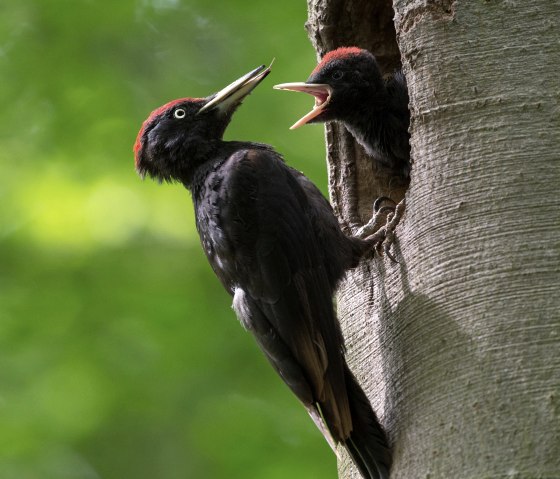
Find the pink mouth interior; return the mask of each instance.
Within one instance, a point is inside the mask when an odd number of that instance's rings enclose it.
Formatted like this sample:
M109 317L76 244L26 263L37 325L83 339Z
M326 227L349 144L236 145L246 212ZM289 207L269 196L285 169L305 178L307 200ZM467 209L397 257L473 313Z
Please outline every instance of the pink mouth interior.
M313 109L295 123L290 129L298 128L314 119L324 112L331 99L332 90L330 86L326 84L314 84L299 82L294 83L286 83L273 86L275 89L295 91L303 92L313 96L315 100Z
M290 129L295 129L307 123L318 116L325 111L325 109L330 99L330 93L322 89L308 89L304 90L301 90L315 97L315 103L313 109L307 114L290 127Z
M322 91L312 92L315 98L315 105L318 106L323 105L321 104L325 103L329 96L328 94Z

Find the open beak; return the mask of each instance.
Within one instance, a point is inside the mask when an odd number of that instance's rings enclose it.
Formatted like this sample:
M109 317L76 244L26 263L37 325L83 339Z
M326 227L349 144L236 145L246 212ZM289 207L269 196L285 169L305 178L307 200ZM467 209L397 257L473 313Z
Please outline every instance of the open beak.
M272 64L268 67L262 65L238 79L215 94L208 103L205 104L199 111L199 113L216 108L222 113L226 113L243 101L244 98L270 73Z
M295 129L309 122L320 114L325 110L331 99L332 89L328 84L316 84L301 82L294 83L287 83L275 85L273 89L295 91L307 93L315 97L315 104L312 110L296 122L290 129Z

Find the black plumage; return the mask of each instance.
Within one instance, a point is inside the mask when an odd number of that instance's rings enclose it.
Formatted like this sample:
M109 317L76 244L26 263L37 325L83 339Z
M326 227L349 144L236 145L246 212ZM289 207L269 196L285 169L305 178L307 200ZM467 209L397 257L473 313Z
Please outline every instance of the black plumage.
M259 346L274 368L306 408L331 445L343 443L366 479L387 478L391 459L386 437L364 393L345 363L343 339L333 305L334 291L348 269L356 266L362 256L372 250L378 238L358 239L343 234L328 202L314 185L302 174L286 165L281 156L268 146L254 143L222 140L222 135L238 105L268 73L269 69L259 67L217 94L204 99L183 99L173 101L154 111L144 123L135 145L136 166L139 173L165 181L178 181L191 191L196 215L196 224L204 251L214 271L232 297L234 309L242 325L253 334Z
M309 93L315 97L315 107L291 128L296 128L306 123L323 122L335 120L342 122L355 138L374 159L390 169L397 175L407 179L410 173L410 136L408 132L410 120L408 91L404 75L399 71L384 79L381 73L374 55L366 50L353 47L343 47L327 53L305 82L278 84L275 88Z

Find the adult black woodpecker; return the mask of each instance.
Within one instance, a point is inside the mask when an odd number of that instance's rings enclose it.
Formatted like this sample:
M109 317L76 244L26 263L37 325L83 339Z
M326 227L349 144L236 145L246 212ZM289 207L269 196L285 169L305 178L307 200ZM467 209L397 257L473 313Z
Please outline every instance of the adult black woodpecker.
M384 80L375 58L369 51L355 47L342 47L327 53L305 82L279 84L274 86L275 89L298 91L310 94L315 97L315 104L312 110L293 125L291 129L297 128L307 123L324 122L335 120L341 122L362 146L370 156L405 180L409 178L411 163L410 159L409 128L410 118L406 80L402 72L397 72Z
M383 237L383 230L364 239L343 234L328 202L314 185L302 174L286 165L281 156L269 146L255 143L223 140L223 134L240 102L269 74L270 68L261 66L217 93L205 98L184 98L170 102L155 110L142 125L134 147L136 168L141 176L148 175L158 181L179 181L191 192L195 210L197 228L204 251L214 271L233 298L233 307L242 325L253 334L259 347L277 372L303 404L333 449L340 443L346 448L363 476L368 479L384 479L388 477L391 459L387 438L365 394L345 362L343 339L332 301L334 291L348 269L354 267Z

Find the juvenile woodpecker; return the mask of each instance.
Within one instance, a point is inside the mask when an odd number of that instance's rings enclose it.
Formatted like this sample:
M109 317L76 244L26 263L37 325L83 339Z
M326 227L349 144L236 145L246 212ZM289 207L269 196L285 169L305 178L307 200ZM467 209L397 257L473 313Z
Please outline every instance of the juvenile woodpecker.
M410 172L410 148L408 131L410 120L406 80L402 72L397 72L384 80L375 58L369 51L355 47L342 47L327 53L305 82L277 84L275 89L305 92L315 97L315 104L312 110L293 125L291 129L297 128L307 123L324 122L335 120L340 121L371 156L401 178L408 179Z

